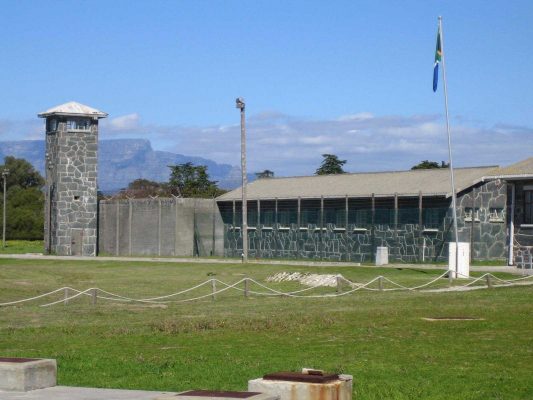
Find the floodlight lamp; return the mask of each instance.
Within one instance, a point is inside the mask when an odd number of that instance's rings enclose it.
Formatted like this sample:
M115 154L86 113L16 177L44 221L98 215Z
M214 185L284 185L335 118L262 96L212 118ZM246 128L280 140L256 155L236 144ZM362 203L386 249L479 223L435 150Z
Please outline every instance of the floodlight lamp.
M245 103L243 98L242 97L238 97L236 100L236 108L243 110L245 107Z

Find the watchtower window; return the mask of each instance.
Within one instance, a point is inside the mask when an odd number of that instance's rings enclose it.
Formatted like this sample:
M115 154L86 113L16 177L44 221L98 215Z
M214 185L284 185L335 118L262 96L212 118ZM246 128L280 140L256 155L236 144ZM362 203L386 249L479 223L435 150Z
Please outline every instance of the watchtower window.
M88 131L89 131L91 127L91 123L90 119L85 119L77 118L75 119L71 119L67 120L67 130Z
M57 119L53 118L51 118L47 120L47 131L49 132L57 130Z

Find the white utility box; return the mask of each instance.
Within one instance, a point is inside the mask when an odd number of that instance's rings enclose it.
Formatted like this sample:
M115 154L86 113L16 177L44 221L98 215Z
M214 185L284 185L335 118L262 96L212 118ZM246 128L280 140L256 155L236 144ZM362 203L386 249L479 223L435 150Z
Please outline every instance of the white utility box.
M376 252L375 265L377 266L386 265L389 263L388 258L388 247L380 246L381 247L377 247Z
M452 278L464 278L469 278L470 262L470 243L466 242L458 242L459 249L458 256L458 267L456 271L456 242L449 242L449 270Z

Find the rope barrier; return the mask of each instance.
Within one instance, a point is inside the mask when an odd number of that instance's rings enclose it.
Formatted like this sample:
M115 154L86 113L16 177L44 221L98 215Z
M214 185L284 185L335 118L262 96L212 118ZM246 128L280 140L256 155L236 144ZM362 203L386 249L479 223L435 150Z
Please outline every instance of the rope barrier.
M82 291L69 287L62 287L47 293L24 299L0 303L0 307L15 305L40 299L67 290L76 293L70 296L66 296L58 300L41 305L41 307L47 307L61 303L66 303L81 296L92 296L95 305L96 297L103 300L125 302L133 302L153 304L182 303L205 299L232 289L241 292L263 296L282 296L296 298L334 298L348 295L360 290L375 291L413 291L426 288L444 278L450 271L446 271L430 281L418 286L408 287L400 284L384 276L378 276L363 284L353 282L339 275L340 280L346 282L352 289L335 293L301 295L301 293L324 287L319 285L309 287L295 291L285 292L269 287L251 278L243 278L233 284L229 284L214 278L187 289L167 295L144 298L137 298L127 297L98 288L93 287ZM503 283L497 287L525 284L518 281L532 280L533 275L512 279L502 279L490 273L486 273L477 278L462 276L466 279L470 279L470 282L460 286L454 286L443 290L454 291L471 287L481 280L487 280L487 287L491 287L490 279ZM164 300L196 290L211 283L213 290L207 294L187 299ZM237 286L247 282L255 284L267 292L261 292L248 289L243 289ZM383 281L396 287L390 288L383 288ZM224 287L215 291L215 283L218 283ZM369 287L376 282L380 284L379 288ZM98 295L99 292L106 296Z

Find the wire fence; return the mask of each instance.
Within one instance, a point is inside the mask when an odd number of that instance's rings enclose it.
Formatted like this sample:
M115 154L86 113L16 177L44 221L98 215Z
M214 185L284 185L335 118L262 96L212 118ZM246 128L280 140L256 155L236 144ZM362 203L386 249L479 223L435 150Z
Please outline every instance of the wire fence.
M0 307L17 306L33 302L62 293L64 295L59 299L39 305L41 307L48 307L60 304L67 305L73 300L82 296L90 297L93 305L101 300L126 303L173 304L192 302L210 298L214 301L217 296L230 290L241 292L246 298L252 295L259 296L279 296L293 298L336 298L349 295L359 291L382 292L396 292L400 291L415 292L439 292L462 291L477 289L488 289L496 287L507 287L533 284L533 275L510 279L500 278L491 273L486 273L476 278L463 276L460 280L468 282L462 285L450 285L451 281L447 277L447 271L423 284L409 287L401 284L381 275L374 278L365 283L359 283L348 280L341 275L337 275L337 284L332 293L309 294L311 290L326 289L322 284L293 291L282 291L268 286L252 278L247 277L239 280L235 283L229 284L215 278L212 278L194 286L174 293L153 297L137 298L125 296L96 287L80 290L66 286L40 295L8 302L0 303ZM206 286L212 290L206 293L183 299L176 299L176 297L198 290ZM254 290L253 285L260 289ZM447 281L448 287L443 286Z

